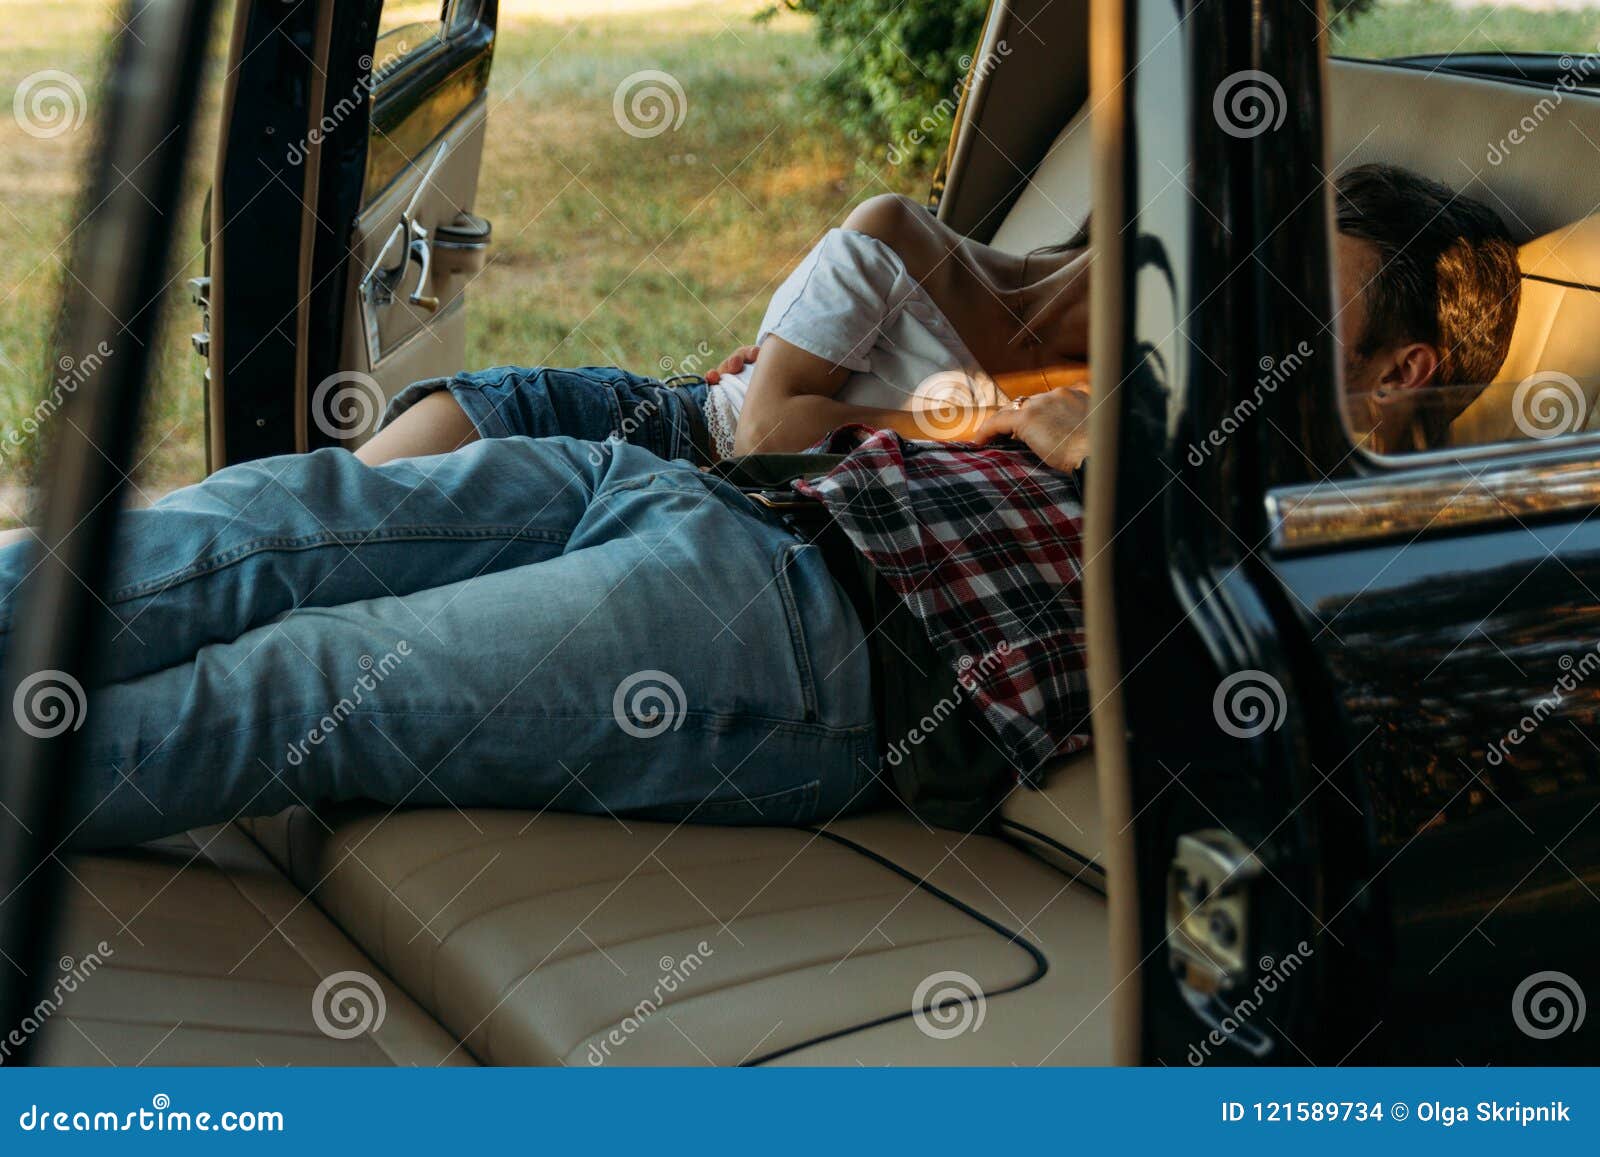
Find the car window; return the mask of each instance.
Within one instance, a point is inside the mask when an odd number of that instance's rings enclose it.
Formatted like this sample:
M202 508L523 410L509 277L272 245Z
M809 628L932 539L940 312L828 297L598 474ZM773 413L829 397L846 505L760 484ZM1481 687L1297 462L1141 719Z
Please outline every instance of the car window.
M1349 0L1335 2L1330 7L1343 10L1331 28L1331 50L1338 55L1382 59L1415 55L1540 52L1564 54L1594 53L1600 38L1600 8L1584 0Z
M449 5L441 0L390 0L382 6L374 62L374 73L376 77L440 38Z
M1402 88L1386 87L1376 72L1359 111L1349 100L1342 106L1352 153L1370 136L1382 142L1351 165L1337 165L1335 259L1343 408L1351 436L1366 449L1383 454L1447 451L1600 433L1600 369L1586 336L1600 323L1600 276L1587 247L1600 244L1600 218L1583 197L1559 199L1567 216L1539 215L1540 199L1516 195L1531 184L1565 188L1562 170L1588 171L1582 157L1600 144L1600 7L1586 0L1345 0L1337 12L1330 47L1336 55L1406 63ZM1498 90L1471 87L1476 104L1467 121L1437 125L1423 137L1381 112L1382 100L1424 101L1449 87L1451 71L1506 85Z

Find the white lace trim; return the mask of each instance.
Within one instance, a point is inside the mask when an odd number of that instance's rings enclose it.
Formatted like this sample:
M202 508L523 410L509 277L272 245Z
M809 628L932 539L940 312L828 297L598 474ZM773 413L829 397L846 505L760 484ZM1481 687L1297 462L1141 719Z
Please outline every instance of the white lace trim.
M713 385L708 390L706 413L707 426L713 449L718 459L732 457L734 453L734 438L737 419L726 393L719 386Z

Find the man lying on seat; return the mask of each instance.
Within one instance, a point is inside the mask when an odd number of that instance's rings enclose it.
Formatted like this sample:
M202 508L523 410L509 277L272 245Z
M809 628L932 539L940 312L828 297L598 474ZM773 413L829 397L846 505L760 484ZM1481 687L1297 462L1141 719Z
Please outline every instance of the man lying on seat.
M879 803L886 786L934 821L975 826L1010 783L1035 780L1048 759L1087 745L1078 469L1087 451L1087 248L1082 237L1017 258L963 239L908 202L879 197L825 236L775 296L758 335L759 357L709 385L672 386L616 371L498 370L416 385L396 400L391 422L358 456L333 449L236 465L122 519L111 566L101 683L91 698L71 842L77 848L119 845L296 804L363 798L394 806L501 806L719 823L808 824ZM1516 303L1514 251L1492 211L1397 169L1363 169L1340 180L1341 322L1356 387L1386 398L1491 374L1504 356ZM33 548L24 542L0 549L0 632L7 632ZM823 440L831 456L759 461L739 475L696 467L733 451L804 451Z

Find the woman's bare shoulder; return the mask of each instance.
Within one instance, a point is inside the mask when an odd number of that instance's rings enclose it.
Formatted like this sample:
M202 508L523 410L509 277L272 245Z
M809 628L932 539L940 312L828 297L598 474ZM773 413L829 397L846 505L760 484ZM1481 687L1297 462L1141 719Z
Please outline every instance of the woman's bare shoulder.
M895 251L911 274L919 279L925 271L935 266L959 238L924 207L909 197L897 194L882 194L863 201L852 210L843 223L843 228L868 235Z
M866 199L855 206L843 221L844 228L863 233L885 243L892 245L903 236L918 215L930 223L933 219L923 207L909 197L898 194L881 194Z
M899 194L884 194L867 199L854 208L842 226L871 236L896 252L910 274L933 290L929 277L937 271L941 281L958 281L974 277L994 285L1011 285L1018 281L1026 270L1021 258L973 241L952 229L916 200ZM957 261L946 260L953 254L959 256Z

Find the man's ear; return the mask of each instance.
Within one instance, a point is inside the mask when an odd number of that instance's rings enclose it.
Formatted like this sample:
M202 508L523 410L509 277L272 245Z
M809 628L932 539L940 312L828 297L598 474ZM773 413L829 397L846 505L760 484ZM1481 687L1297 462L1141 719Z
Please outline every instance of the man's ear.
M1439 369L1440 356L1437 348L1428 343L1414 342L1391 351L1385 359L1387 364L1379 384L1382 389L1396 393L1405 392L1426 387L1432 383Z

